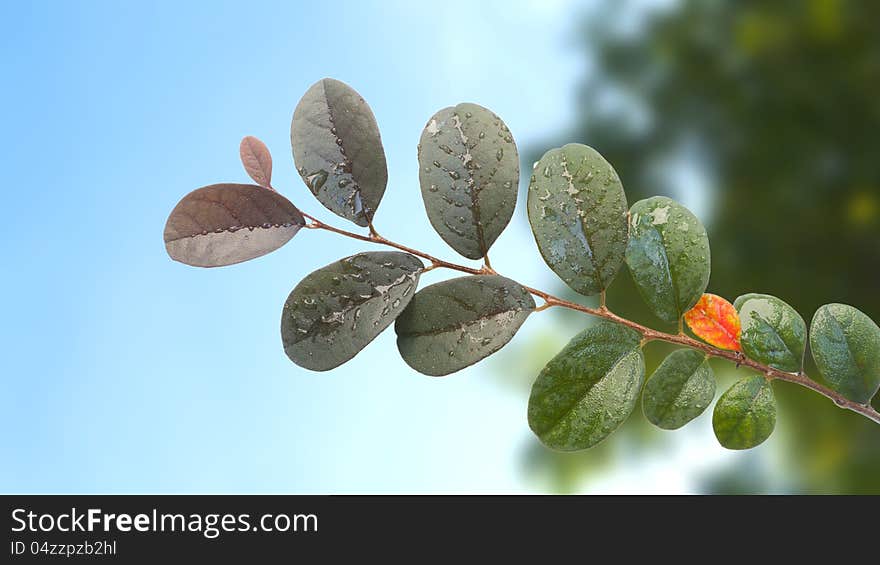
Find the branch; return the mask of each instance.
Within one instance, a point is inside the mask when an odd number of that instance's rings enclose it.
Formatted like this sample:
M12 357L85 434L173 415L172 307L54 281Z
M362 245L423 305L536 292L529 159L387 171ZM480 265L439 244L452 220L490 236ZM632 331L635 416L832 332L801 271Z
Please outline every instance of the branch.
M615 322L633 329L642 335L645 341L661 341L680 345L701 351L710 357L726 359L735 363L737 367L746 366L769 378L794 383L812 390L830 399L839 407L850 410L880 424L880 413L868 403L863 405L850 400L811 379L802 371L798 373L788 373L746 358L743 353L719 349L692 338L683 333L671 334L655 330L614 314L605 305L603 300L598 308L589 307L557 297L541 290L522 285L530 293L543 299L545 303L537 309L538 311L557 306L581 312ZM478 269L446 261L387 239L378 234L370 224L370 235L363 235L330 226L310 215L303 213L304 217L311 221L304 226L311 229L321 229L362 241L389 246L422 258L432 263L426 270L442 267L473 275L498 274L487 262L483 267Z
M389 246L397 249L425 259L431 263L430 269L441 267L459 271L474 275L498 274L488 265L478 269L448 262L421 251L419 251L387 239L378 234L371 225L369 235L363 235L334 227L324 223L312 216L301 212L303 216L312 221L304 227L314 229L321 229L362 241Z

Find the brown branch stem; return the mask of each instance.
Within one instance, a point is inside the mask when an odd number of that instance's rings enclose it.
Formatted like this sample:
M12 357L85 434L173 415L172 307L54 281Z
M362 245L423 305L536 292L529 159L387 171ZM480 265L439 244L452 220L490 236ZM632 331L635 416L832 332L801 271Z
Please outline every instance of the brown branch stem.
M545 301L538 311L557 306L581 312L615 322L633 329L643 336L643 342L660 341L685 346L704 352L707 356L724 359L734 362L738 367L743 366L750 368L770 379L774 379L797 384L812 390L830 399L838 406L855 412L875 422L880 424L880 413L868 403L863 405L845 398L835 391L812 380L804 373L789 373L762 364L747 358L740 352L719 349L690 337L683 333L671 334L656 330L619 316L608 309L602 300L598 308L590 307L566 300L537 289L523 285L527 291ZM304 217L311 221L305 227L313 229L321 229L362 241L389 246L422 258L430 262L431 266L424 270L442 267L473 275L496 274L495 270L486 262L482 268L474 268L446 261L426 253L389 240L378 234L371 225L369 235L364 235L337 228L324 223L310 215L303 213Z
M321 229L362 241L389 246L422 258L430 262L432 266L430 268L436 268L441 267L459 271L474 275L495 274L495 272L486 266L478 269L452 263L443 260L426 253L406 246L387 239L380 235L371 226L369 235L364 235L337 228L327 224L308 214L302 213L303 216L312 221L305 226L314 229Z

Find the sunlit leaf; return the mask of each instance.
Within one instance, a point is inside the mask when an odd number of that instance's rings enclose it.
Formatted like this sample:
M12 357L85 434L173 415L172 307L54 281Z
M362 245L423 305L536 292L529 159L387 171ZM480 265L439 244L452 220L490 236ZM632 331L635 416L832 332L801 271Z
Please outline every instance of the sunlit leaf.
M165 227L164 238L167 251L172 259L194 266L211 267L230 265L258 257L279 248L293 237L305 223L302 215L294 205L280 194L256 185L234 184L216 184L200 188L190 193L181 200L170 214Z
M264 143L256 137L250 136L246 136L241 140L240 147L240 156L243 166L250 177L259 185L265 187L270 187L272 174L272 160L270 152Z
M519 159L516 145L509 130L502 120L488 109L475 104L464 103L456 106L442 109L430 119L421 136L418 149L419 177L422 195L430 222L443 239L460 254L471 259L482 258L509 222L516 204L519 176Z
M290 294L284 306L281 322L281 334L285 352L293 362L307 369L322 371L332 369L351 359L397 318L413 297L423 265L417 257L406 253L389 251L361 253L330 264L311 273L298 284Z
M669 323L675 323L697 303L707 287L710 274L710 254L708 238L704 227L696 217L682 205L668 198L659 196L636 202L630 209L630 238L626 253L626 261L640 294L656 316Z
M565 348L550 361L538 376L532 388L528 409L529 426L545 445L557 450L570 451L589 448L606 438L624 422L635 406L644 380L645 369L644 358L640 347L641 335L629 328L608 322L602 322L576 335Z
M369 224L383 196L387 182L387 169L385 155L376 121L370 108L361 96L349 86L337 80L326 78L314 84L304 95L295 109L291 127L291 141L294 160L298 172L311 191L325 207L342 217L362 226Z
M621 182L613 167L594 149L580 144L569 144L545 153L533 170L528 193L528 216L539 249L547 265L574 290L585 295L595 295L607 288L622 265L627 243L627 202Z
M685 349L675 351L666 358L647 381L643 394L643 410L647 419L653 424L663 429L673 430L681 427L701 414L713 400L716 388L714 374L704 354L696 350Z
M810 331L810 342L812 354L817 366L830 387L849 399L866 405L880 388L880 329L872 319L854 307L842 304L828 304L819 308L812 319Z
M775 426L776 418L776 405L771 383L761 375L753 375L737 382L722 395L716 404L713 415L713 426L716 437L723 447L734 450L748 449L757 446L770 436Z
M739 297L733 303L738 312L741 323L741 344L743 352L751 359L781 370L791 372L801 371L807 334L805 321L793 308L783 301L770 295L750 293Z
M417 293L395 324L398 348L403 358L412 368L426 375L439 376L449 374L469 366L499 350L511 339L535 307L532 295L516 282L497 275L489 276L469 276L444 281L427 287Z
M736 351L741 351L740 339L741 327L739 315L733 305L725 299L719 296L707 293L702 296L695 306L684 315L684 320L696 336L702 339L711 345L724 349Z

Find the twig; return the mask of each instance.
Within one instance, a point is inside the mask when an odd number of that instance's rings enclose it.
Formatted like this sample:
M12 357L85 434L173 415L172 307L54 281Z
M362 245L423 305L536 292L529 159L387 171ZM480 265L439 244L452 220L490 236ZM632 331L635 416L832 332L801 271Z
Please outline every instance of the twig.
M448 262L421 251L416 250L406 246L387 239L380 235L370 226L370 235L363 235L352 232L331 226L306 213L301 214L311 222L305 226L312 229L321 229L342 235L351 238L367 242L389 246L422 258L430 262L432 265L431 269L440 267L447 268L475 275L495 274L494 270L485 266L483 268L477 269Z
M719 349L692 338L681 332L677 334L670 334L647 327L617 315L610 311L602 299L599 308L589 307L563 299L534 288L522 285L530 293L543 299L545 303L535 310L540 311L555 306L566 308L609 320L631 328L643 336L643 344L652 341L661 341L680 345L702 351L709 357L726 359L740 366L748 367L769 378L794 383L812 390L830 399L838 406L852 411L880 424L880 413L868 403L863 405L848 399L811 379L804 372L788 373L749 359L738 352ZM440 267L474 275L497 274L486 260L483 267L478 269L446 261L387 239L377 233L370 224L370 235L363 235L337 228L324 223L310 215L303 213L304 217L311 221L305 226L312 229L321 229L362 241L389 246L422 258L432 263L425 271Z

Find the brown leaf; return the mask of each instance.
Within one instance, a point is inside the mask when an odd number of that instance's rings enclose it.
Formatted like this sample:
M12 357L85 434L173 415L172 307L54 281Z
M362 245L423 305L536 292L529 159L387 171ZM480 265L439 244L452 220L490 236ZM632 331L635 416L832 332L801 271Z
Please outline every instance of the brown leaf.
M172 259L194 266L213 267L234 264L261 256L282 246L294 236L305 223L304 218L296 207L282 195L259 186L247 184L215 184L196 189L181 200L171 213L166 224L164 236L167 251Z
M255 137L251 136L245 136L242 140L240 146L240 157L246 171L251 178L261 186L270 188L272 172L272 160L271 155L267 147L262 141Z

